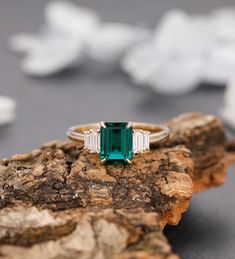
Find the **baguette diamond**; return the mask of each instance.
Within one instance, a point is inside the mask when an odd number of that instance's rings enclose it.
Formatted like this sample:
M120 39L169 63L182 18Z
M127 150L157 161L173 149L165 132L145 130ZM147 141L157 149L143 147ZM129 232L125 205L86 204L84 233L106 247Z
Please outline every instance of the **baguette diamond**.
M92 130L88 131L85 131L84 134L84 148L90 150L92 152L99 153L100 149L100 133L96 130Z
M141 130L135 130L133 136L133 152L136 153L140 153L144 151L144 150L148 150L150 146L149 137L150 136L150 132Z

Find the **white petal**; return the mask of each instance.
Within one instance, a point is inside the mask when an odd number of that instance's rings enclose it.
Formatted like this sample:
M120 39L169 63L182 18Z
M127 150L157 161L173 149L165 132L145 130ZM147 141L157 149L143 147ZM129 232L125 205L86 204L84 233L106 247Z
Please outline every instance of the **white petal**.
M69 33L73 35L73 36L77 35L81 38L85 38L92 33L98 23L99 19L98 15L94 12L88 9L80 7L70 2L66 1L53 1L47 5L45 12L45 16L47 24L52 28L61 30Z
M96 60L103 62L115 62L119 61L123 54L132 46L144 40L148 35L147 30L142 29L131 26L124 24L113 23L104 24L102 23L97 29L89 38L87 44L87 52L89 56Z
M36 44L38 44L38 38L36 35L28 34L18 34L20 35L16 35L10 38L9 43L10 48L14 51L21 53L23 53L28 52L31 48L33 46Z
M3 125L10 123L14 121L16 116L15 113L16 105L16 101L9 97L4 96L0 96L0 126Z
M216 10L212 12L210 19L213 26L215 35L217 39L217 40L230 41L235 41L235 29L234 31L235 25L235 8L234 8L228 7L230 8L221 8Z
M196 17L188 15L182 11L177 10L173 10L166 13L160 22L156 29L154 36L154 44L157 50L165 53L184 56L190 54L199 54L211 43L211 38L207 28L205 19L203 17L197 16Z
M234 74L235 68L235 44L231 45L226 44L222 46L220 45L216 45L212 47L211 48L211 52L209 56L207 56L207 65L206 65L202 75L203 81L216 84L217 85L222 85L226 83L230 77Z
M74 65L74 63L78 64L82 62L83 58L83 45L73 39L45 37L40 40L40 44L35 45L26 56L22 64L22 68L24 72L30 75L39 76L47 76L61 71L65 69Z
M157 67L152 72L149 76L148 81L149 85L151 86L159 92L165 94L184 94L189 92L195 89L198 85L201 79L201 72L203 68L203 63L199 59L191 57L190 59L170 59L163 62Z
M159 63L162 58L159 56L155 54L155 50L153 45L150 43L145 43L138 46L134 47L129 51L128 52L123 59L121 66L122 66L123 70L132 76L134 81L139 84L143 84L147 82L149 73L151 73L152 69L155 67L155 63ZM153 55L156 55L154 56L158 58L153 58Z
M184 57L168 56L159 52L150 44L144 44L144 45L137 47L128 54L123 61L122 66L125 71L133 78L134 82L144 85L149 85L158 92L166 94L180 94L185 93L191 91L196 88L201 79L201 76L204 65L203 60L202 60L196 56L192 56L188 58Z
M220 113L224 121L229 125L235 129L235 101L234 103L235 97L235 71L234 74L230 77L230 81L229 79L228 82L225 93L224 100L224 105L223 109L221 109Z

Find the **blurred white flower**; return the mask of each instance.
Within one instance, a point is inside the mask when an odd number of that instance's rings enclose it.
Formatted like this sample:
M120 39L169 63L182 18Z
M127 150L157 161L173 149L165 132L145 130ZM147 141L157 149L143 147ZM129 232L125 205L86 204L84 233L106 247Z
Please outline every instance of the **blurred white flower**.
M224 106L221 110L220 113L224 121L230 126L234 129L235 129L235 90L235 72L230 78L226 87L226 89L224 99Z
M41 31L38 35L32 35L22 34L12 37L9 42L10 46L14 51L23 53L24 56L21 67L26 74L37 76L47 76L61 71L68 67L81 65L84 59L88 56L100 62L118 62L128 48L142 39L147 35L146 30L123 24L112 24L100 22L99 16L94 12L88 9L77 6L75 4L65 1L55 1L48 4L45 10L45 17L46 23Z
M94 31L99 19L96 13L84 8L78 7L70 2L62 1L48 3L45 10L45 15L46 23L38 35L32 35L22 34L11 37L9 44L12 49L17 52L22 52L24 56L21 66L22 70L27 74L37 76L47 76L61 71L72 66L82 64L84 53L84 44L90 34L94 33Z
M166 58L164 54L160 52L159 53L155 52L154 46L148 44L144 44L141 46L139 46L131 50L124 59L122 66L124 70L130 75L135 83L146 86L151 86L155 90L164 94L178 94L185 93L191 91L197 87L200 81L200 77L202 66L202 62L200 58L196 57L192 60L187 57L182 57L174 56Z
M14 121L16 116L15 112L16 106L16 102L12 98L4 96L0 96L0 126L7 124L8 124Z
M56 72L60 72L66 68L75 65L81 64L83 59L83 46L80 41L76 41L71 39L72 38L57 36L59 35L52 35L52 33L45 33L36 37L33 35L20 35L12 37L11 42L11 47L18 52L21 52L25 54L21 66L22 71L29 75L40 76L47 76L52 74Z
M45 13L46 23L38 35L32 35L22 34L11 38L10 43L11 48L17 52L22 52L24 56L21 67L26 74L38 76L48 76L73 66L81 66L87 57L99 62L119 64L126 73L130 75L134 83L144 86L149 86L158 92L166 94L182 94L193 90L202 82L211 83L217 86L224 85L235 71L235 8L224 8L216 10L207 15L189 15L180 10L171 10L166 13L152 33L145 29L121 23L104 23L95 12L66 1L54 1L46 6Z
M155 31L150 42L145 42L136 46L129 51L123 60L122 65L123 70L129 74L135 83L142 85L142 84L150 86L158 92L166 94L182 94L193 90L202 82L212 83L216 85L225 84L230 77L235 71L235 9L225 9L217 10L206 16L191 16L179 10L174 10L167 12L160 22Z
M68 1L53 1L46 6L45 10L45 14L46 26L56 32L65 32L68 36L77 37L81 40L82 39L86 40L90 35L94 33L95 29L98 24L100 19L97 13L89 9L78 6Z

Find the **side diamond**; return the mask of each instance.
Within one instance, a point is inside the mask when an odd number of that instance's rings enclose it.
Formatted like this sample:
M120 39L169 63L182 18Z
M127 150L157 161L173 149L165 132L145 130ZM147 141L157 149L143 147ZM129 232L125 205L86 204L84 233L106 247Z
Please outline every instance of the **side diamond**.
M84 147L85 149L89 149L90 143L90 135L89 131L85 131L84 134Z
M84 148L90 150L92 152L94 152L99 153L100 149L100 136L99 132L96 131L98 130L91 130L89 131L85 131L84 134Z
M144 150L146 150L150 149L150 132L144 131Z
M144 151L145 150L149 149L149 138L150 132L145 131L141 130L135 130L133 134L133 152L136 153L140 153Z

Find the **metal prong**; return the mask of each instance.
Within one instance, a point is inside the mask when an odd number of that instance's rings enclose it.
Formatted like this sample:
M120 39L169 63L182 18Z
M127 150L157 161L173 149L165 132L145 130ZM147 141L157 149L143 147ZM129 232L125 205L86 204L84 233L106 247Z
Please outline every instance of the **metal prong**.
M104 121L100 122L100 126L104 128L106 128L106 126L104 122L102 122Z
M133 125L133 123L132 122L128 122L127 127L128 128L132 127Z
M126 160L126 161L129 165L131 162L131 160L127 159Z
M106 159L102 159L101 162L102 163L104 164L106 161Z

